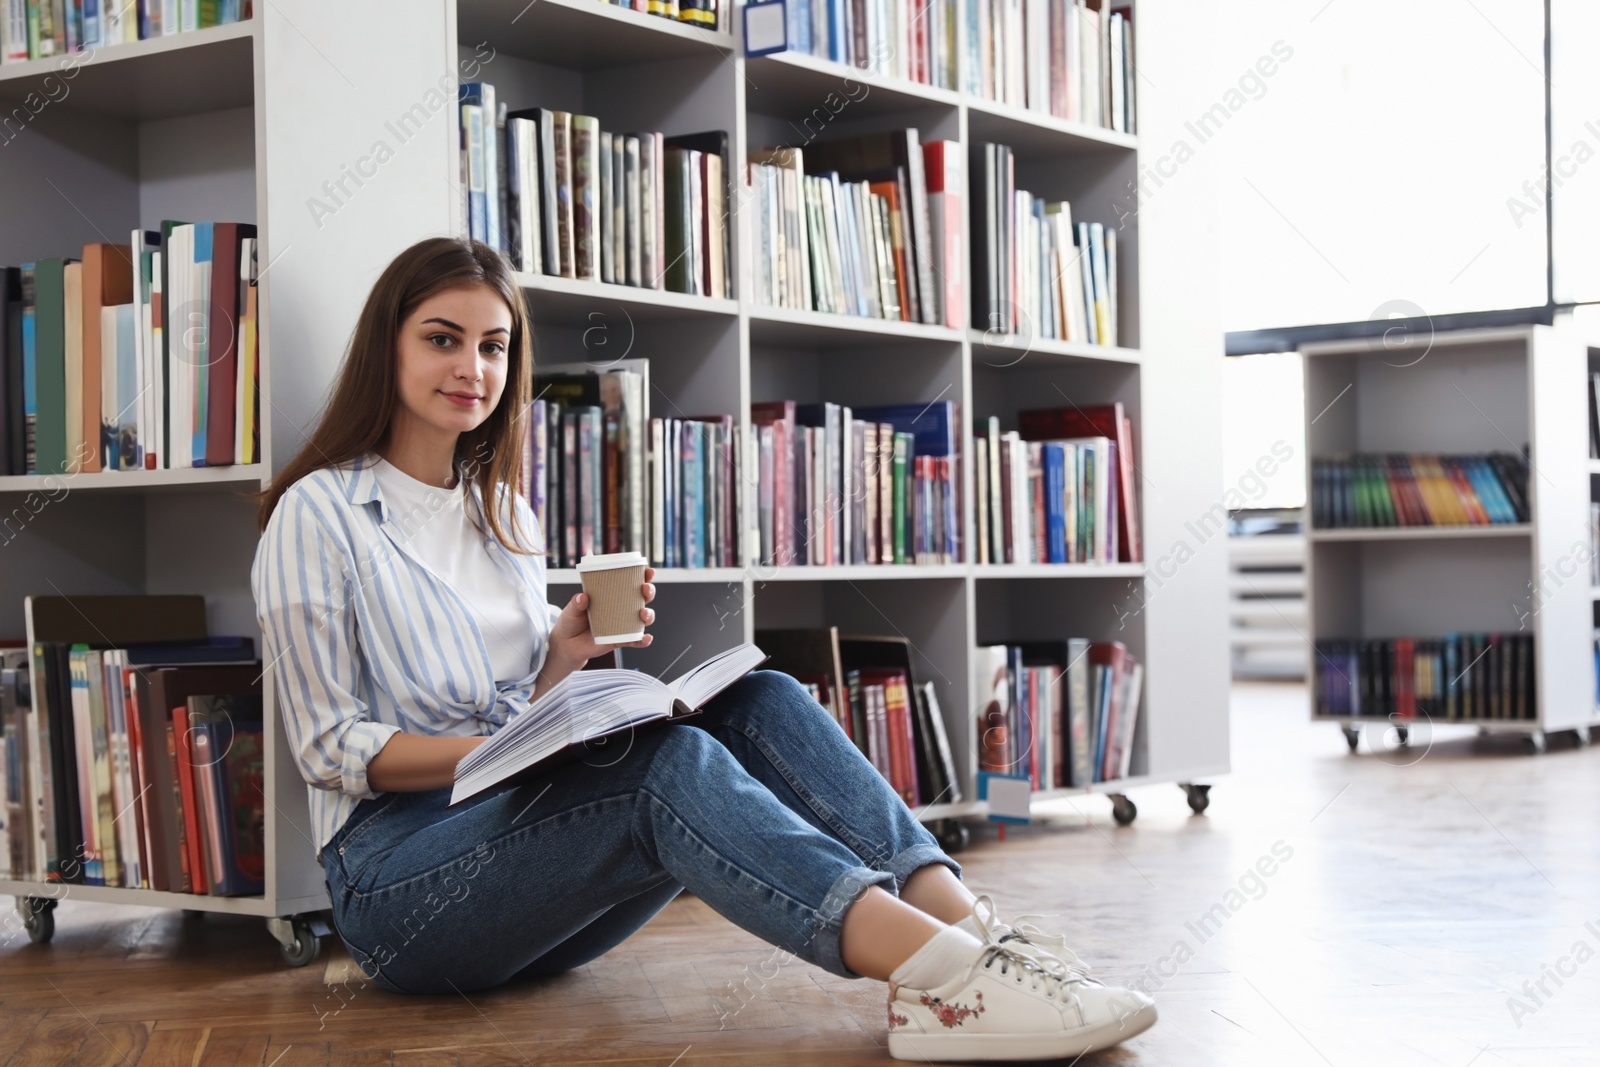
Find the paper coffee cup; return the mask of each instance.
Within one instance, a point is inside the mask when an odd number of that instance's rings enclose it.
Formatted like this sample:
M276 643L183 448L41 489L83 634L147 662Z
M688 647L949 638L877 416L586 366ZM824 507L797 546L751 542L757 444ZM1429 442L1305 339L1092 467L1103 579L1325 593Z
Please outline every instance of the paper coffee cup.
M610 644L639 641L645 636L639 610L645 605L642 587L647 562L641 552L629 552L585 555L576 567L589 602L588 614L591 633L597 643Z

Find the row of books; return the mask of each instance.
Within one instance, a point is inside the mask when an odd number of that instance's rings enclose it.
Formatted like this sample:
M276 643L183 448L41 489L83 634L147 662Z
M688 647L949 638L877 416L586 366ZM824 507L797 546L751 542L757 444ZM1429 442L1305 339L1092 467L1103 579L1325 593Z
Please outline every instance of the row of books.
M1314 690L1317 715L1422 719L1437 721L1532 720L1537 717L1533 634L1529 633L1450 634L1439 638L1325 639L1315 642Z
M1096 222L1073 222L1071 203L1064 201L1049 202L1015 186L1013 150L1001 144L980 144L981 168L974 212L971 251L974 326L981 329L1075 342L1115 346L1118 342L1117 231Z
M252 18L252 0L35 0L0 0L0 62L14 62L53 57L231 23Z
M1131 6L1112 6L1108 0L963 0L967 31L966 89L970 93L1010 105L1044 112L1065 119L1129 133L1135 132L1134 67Z
M609 6L616 6L660 16L714 31L724 31L728 29L726 0L599 0Z
M535 374L535 393L523 452L524 492L546 536L550 567L573 567L586 553L640 551L657 567L739 566L746 562L737 475L754 443L729 414L656 419L649 416L649 360L623 359L601 371L584 364L543 366Z
M1144 668L1121 642L1073 638L1066 641L1032 641L980 647L979 666L974 677L980 771L1026 775L1035 789L1076 788L1129 776Z
M804 149L785 146L751 152L746 169L746 199L758 212L751 235L757 301L772 306L958 327L963 300L960 278L962 169L959 144L941 140L922 145L916 128L808 143Z
M130 245L98 243L83 246L81 259L48 259L0 270L0 458L5 474L46 474L210 466L257 462L259 455L259 355L257 335L257 239L254 225L228 222L184 223L168 219L158 231L134 231Z
M959 456L955 430L959 416L954 402L855 407L832 403L800 404L790 401L752 403L751 420L755 428L758 562L767 565L925 564L954 563L964 560L960 539Z
M491 83L475 82L459 86L463 214L470 236L500 250L519 271L724 298L731 294L727 228L727 134L723 131L668 137L659 132L619 133L602 130L596 117L543 108L508 112Z
M999 418L993 416L974 430L976 560L981 563L1089 563L1140 562L1142 557L1135 490L1132 424L1121 403L1020 411L1019 430L1001 432Z
M934 683L917 680L910 643L905 637L841 634L836 626L815 628L756 630L755 642L769 657L764 666L793 676L831 713L836 723L909 806L962 802L964 798Z
M957 6L955 0L854 0L786 0L786 49L870 71L880 75L901 78L947 90L957 89Z
M9 665L0 677L0 722L5 750L0 765L0 814L7 846L0 854L0 877L217 895L262 894L265 874L264 742L259 664L250 638L221 638L204 645L135 645L98 649L82 643L36 642L30 649L3 655ZM205 661L207 666L161 666L191 660ZM31 681L21 662L31 654Z
M1313 459L1311 492L1314 528L1486 525L1529 522L1526 460L1514 453L1491 453L1478 455L1370 454Z

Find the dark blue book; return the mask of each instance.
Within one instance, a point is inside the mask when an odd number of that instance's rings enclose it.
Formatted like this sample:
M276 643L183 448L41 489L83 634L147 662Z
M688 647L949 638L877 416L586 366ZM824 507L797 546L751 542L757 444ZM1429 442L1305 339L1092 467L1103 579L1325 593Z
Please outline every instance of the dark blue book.
M956 403L952 401L935 401L931 403L916 403L859 407L853 409L853 417L858 420L891 424L896 431L914 434L914 454L953 458L957 453Z
M199 664L249 663L257 660L254 638L247 636L214 636L192 642L130 644L125 646L128 666L169 666Z
M1042 451L1045 485L1046 547L1046 563L1066 563L1066 520L1064 506L1066 448L1061 443L1045 442L1042 446Z

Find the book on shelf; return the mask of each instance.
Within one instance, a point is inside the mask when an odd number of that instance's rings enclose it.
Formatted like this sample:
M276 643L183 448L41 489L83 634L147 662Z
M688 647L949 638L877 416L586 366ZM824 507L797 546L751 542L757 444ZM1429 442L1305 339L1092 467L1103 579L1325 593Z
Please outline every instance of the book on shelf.
M743 643L710 658L669 683L633 670L583 670L569 675L457 763L451 805L528 771L553 769L635 729L680 720L698 713L708 701L761 664L766 655L755 644Z
M1098 436L1042 440L1025 438L1019 431L1001 431L999 418L992 415L973 437L976 477L975 519L979 562L994 564L1112 563L1126 558L1120 530L1133 516L1124 517L1122 468L1116 439ZM1028 427L1034 433L1047 434L1062 428L1059 423L1034 421Z
M7 853L13 874L21 879L178 891L260 893L260 885L246 876L264 870L260 784L260 668L252 638L206 636L202 597L29 597L24 602L34 640L26 649L6 652L0 683L0 725L5 773ZM188 698L227 695L254 705L254 714L232 714L228 728L208 727L214 761L192 755L197 723L190 719ZM234 828L208 851L200 827ZM199 878L214 861L216 878ZM203 771L211 777L198 788L195 776Z
M969 246L973 284L972 322L984 331L1115 347L1118 343L1117 257L1116 230L1096 222L1074 221L1070 201L1048 201L1016 187L1014 156L1009 146L984 142L976 147L973 165L977 186L972 207L973 238Z
M1527 488L1527 464L1523 457L1514 453L1498 452L1483 454L1446 455L1426 453L1367 454L1313 458L1310 491L1314 529L1469 526L1527 523L1530 515Z
M1065 641L1029 641L979 647L974 686L980 770L1028 776L1034 790L1074 788L1127 777L1131 768L1144 668L1121 642L1072 638Z
M248 223L167 221L159 231L134 231L130 245L96 243L83 246L80 259L43 259L5 270L6 306L0 353L6 384L0 409L0 438L5 439L5 474L61 474L255 463L259 458L259 357L256 326L256 229Z
M752 403L751 416L756 457L756 529L760 562L767 565L932 564L961 562L958 446L955 432L960 410L954 402L856 407L832 403L800 404L786 400Z
M1333 717L1369 717L1398 721L1531 721L1537 719L1535 646L1532 633L1455 633L1437 637L1377 638L1323 638L1315 641L1313 695L1317 715Z
M461 205L469 236L503 252L518 271L721 298L732 296L728 224L728 135L724 130L669 136L657 131L626 133L604 130L596 117L547 108L509 110L489 82L470 82L459 86Z
M61 56L238 22L252 17L253 0L183 0L161 3L150 0L136 4L109 0L0 0L0 64Z
M1135 132L1134 61L1131 6L1113 5L1106 0L963 0L962 14L966 23L965 90L975 96L1073 121L1127 133Z

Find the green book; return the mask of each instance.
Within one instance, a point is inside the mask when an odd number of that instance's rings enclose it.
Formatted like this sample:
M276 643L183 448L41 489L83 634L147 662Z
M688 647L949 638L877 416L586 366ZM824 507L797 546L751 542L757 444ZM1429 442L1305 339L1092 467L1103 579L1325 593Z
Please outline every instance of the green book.
M67 459L66 420L64 268L68 260L56 258L37 260L34 273L35 295L35 392L36 404L35 439L36 473L41 475L65 472Z

